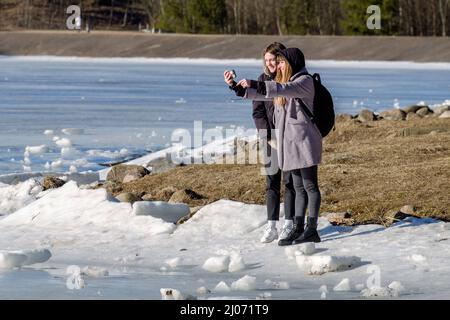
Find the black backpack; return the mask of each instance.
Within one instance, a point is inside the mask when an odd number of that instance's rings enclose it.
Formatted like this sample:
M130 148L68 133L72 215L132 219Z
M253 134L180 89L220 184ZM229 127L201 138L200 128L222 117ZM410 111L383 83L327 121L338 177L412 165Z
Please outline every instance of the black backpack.
M302 105L303 109L307 115L317 127L321 133L322 137L326 137L334 127L335 123L335 117L334 106L332 97L330 93L326 87L322 85L320 75L316 73L314 75L310 75L313 79L314 83L315 93L313 107L313 114L303 103L299 103Z

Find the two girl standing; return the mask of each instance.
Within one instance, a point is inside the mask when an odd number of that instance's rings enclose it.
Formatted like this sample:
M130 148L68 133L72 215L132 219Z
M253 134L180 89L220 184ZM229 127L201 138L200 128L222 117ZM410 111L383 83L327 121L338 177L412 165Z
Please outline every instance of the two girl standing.
M296 48L285 49L282 45L274 43L264 51L265 65L269 73L259 77L258 81L245 79L235 83L231 71L225 71L224 80L238 95L244 98L253 100L253 116L258 129L276 129L276 147L273 143L267 144L269 156L276 148L278 165L283 172L285 188L284 204L285 208L285 223L279 238L278 244L282 246L307 242L320 242L317 227L321 198L318 182L318 166L321 162L322 152L322 136L319 130L309 117L305 114L304 107L308 108L312 114L315 92L314 83L305 66L305 58L300 49ZM277 238L276 222L279 218L279 195L281 175L278 171L275 175L267 175L267 201L268 223L261 241L270 242ZM310 212L306 223L306 208ZM262 120L256 119L267 119L266 123ZM264 113L263 104L266 112Z

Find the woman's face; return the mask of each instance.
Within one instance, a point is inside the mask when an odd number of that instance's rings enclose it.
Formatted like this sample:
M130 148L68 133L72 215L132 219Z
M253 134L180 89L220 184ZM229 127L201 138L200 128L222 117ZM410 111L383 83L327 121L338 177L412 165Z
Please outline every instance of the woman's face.
M276 56L270 53L266 53L264 57L266 66L270 72L271 73L275 73L277 70L277 61Z
M280 70L282 74L284 74L286 69L286 62L284 60L279 60L281 61L278 61L277 65L279 72Z

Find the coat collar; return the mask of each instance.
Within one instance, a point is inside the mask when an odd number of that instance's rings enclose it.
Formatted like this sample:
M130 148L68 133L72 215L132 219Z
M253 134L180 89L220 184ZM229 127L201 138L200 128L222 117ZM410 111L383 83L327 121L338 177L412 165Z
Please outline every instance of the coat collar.
M292 81L298 78L303 75L307 75L308 73L308 71L306 67L305 67L300 70L300 71L293 75L290 79L290 81Z

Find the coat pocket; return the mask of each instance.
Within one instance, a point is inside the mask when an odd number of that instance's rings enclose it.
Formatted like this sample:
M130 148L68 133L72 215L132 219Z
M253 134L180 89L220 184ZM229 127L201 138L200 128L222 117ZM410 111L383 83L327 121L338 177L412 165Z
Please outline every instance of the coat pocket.
M290 115L288 119L287 120L288 123L296 124L307 123L306 115L305 114L300 103L296 101L295 103L290 110Z
M303 141L305 138L308 128L308 123L303 119L297 119L289 118L286 125L285 132L285 137L287 140L294 141Z
M294 119L296 118L289 117L287 121L288 124L297 125L301 124L305 124L306 126L307 122L304 118L300 118Z

